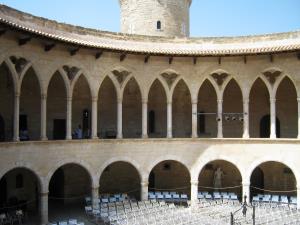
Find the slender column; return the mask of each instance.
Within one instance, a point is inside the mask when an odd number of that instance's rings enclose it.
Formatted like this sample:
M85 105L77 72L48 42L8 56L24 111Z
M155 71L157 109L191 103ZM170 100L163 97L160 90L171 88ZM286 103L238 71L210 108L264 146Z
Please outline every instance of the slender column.
M48 140L46 131L47 127L47 95L43 94L41 96L41 134L40 139L43 140Z
M142 100L142 138L148 138L148 104L147 100Z
M122 99L118 99L117 108L117 137L118 139L122 139L123 138L122 127Z
M48 223L48 193L40 193L40 216L41 224L43 225L47 225Z
M250 196L250 183L244 183L242 184L243 192L243 197L242 201L244 201L245 195L247 198L247 203L248 205L251 201Z
M98 99L97 97L93 97L92 100L92 129L91 138L94 139L98 139L97 131L98 117L97 119L98 105Z
M14 141L18 141L20 140L19 135L19 116L20 100L20 94L18 93L15 94L14 105L14 130L13 139Z
M98 201L99 197L99 187L93 187L92 190L92 204L93 208L99 208L99 199Z
M244 111L243 118L243 138L245 138L245 139L250 137L249 134L249 99L244 99L243 102L243 113Z
M296 192L297 196L297 208L299 211L300 207L300 186L297 186L297 194Z
M223 138L223 128L222 123L223 115L222 108L223 104L223 100L217 100L218 106L218 132L217 137L219 138Z
M193 101L195 102L192 102L192 138L197 138L198 136L197 130L198 118L198 113L197 115L198 111L197 110L198 106L198 102L197 101Z
M298 139L300 139L300 98L297 98L298 104ZM299 194L300 196L300 193Z
M145 201L148 200L148 181L143 181L145 182L141 182L141 201Z
M276 137L276 99L271 98L270 101L270 137L271 139L275 139Z
M191 181L191 202L193 203L197 202L198 198L198 181Z
M72 127L72 99L73 98L69 97L67 99L67 113L66 130L66 138L67 140L71 140L72 138L72 129L71 131Z
M167 138L172 138L172 102L167 102Z

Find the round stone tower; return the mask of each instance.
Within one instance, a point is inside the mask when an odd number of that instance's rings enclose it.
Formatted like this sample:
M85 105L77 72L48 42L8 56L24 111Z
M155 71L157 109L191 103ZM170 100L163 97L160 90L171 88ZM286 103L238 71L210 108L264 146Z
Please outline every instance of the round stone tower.
M126 33L135 34L156 36L175 37L189 37L189 11L192 0L119 0L121 9L121 32Z

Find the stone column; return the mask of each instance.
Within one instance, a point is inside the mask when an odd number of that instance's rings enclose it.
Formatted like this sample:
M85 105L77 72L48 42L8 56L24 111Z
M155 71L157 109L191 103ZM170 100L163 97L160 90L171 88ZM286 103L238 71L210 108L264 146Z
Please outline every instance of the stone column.
M41 134L40 138L43 142L43 140L48 140L47 135L47 95L43 94L41 96Z
M191 181L191 202L194 203L198 201L198 181Z
M300 207L300 186L297 186L297 194L296 192L297 196L297 208L299 211Z
M118 99L117 108L117 137L118 139L122 139L123 138L122 127L122 99Z
M167 102L167 138L172 138L172 102Z
M92 97L92 117L91 138L94 139L98 139L97 130L98 121L97 117L98 113L98 98L96 97Z
M197 110L198 106L198 103L199 102L196 101L192 102L192 138L197 138L198 136L197 128L198 122L198 113L197 115L198 111L197 112L198 108Z
M242 186L243 190L242 190L243 192L242 201L244 201L244 197L247 196L247 203L248 205L251 201L250 196L250 183L243 183Z
M148 138L148 104L147 100L142 100L142 138Z
M67 140L71 140L72 138L72 99L71 97L67 97L67 112L66 129L66 138Z
M14 126L13 139L14 141L18 141L20 140L19 135L19 117L20 111L19 113L20 105L20 95L19 93L15 93L14 104Z
M223 100L219 100L221 99L217 100L218 106L218 114L217 112L218 119L217 124L218 122L218 131L217 138L223 138L223 128L222 124L223 114L222 110L223 104Z
M43 225L47 225L48 223L48 193L40 193L40 216L41 224Z
M99 200L98 202L99 196L99 187L92 187L92 207L95 208L99 208L99 202L98 204Z
M246 139L250 137L249 132L249 99L244 99L243 102L243 138Z
M148 200L148 183L149 185L148 181L145 181L141 182L141 201L145 201Z
M270 98L270 137L271 139L275 139L276 137L276 99L274 98Z
M298 106L298 139L300 139L300 98L297 98ZM300 196L300 193L299 194Z

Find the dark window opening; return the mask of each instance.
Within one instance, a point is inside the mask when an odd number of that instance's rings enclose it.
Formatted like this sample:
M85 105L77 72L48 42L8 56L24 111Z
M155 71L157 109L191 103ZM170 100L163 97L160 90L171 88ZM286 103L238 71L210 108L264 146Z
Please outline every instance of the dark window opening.
M157 21L157 30L161 30L161 21Z
M83 118L82 122L83 126L82 125L83 138L90 138L90 114L89 110L85 109L84 111L83 109Z
M198 118L198 130L200 134L206 133L205 132L205 117L204 112L201 111Z
M16 177L16 188L18 189L19 188L23 188L24 183L23 182L23 175L22 174L18 174Z
M260 122L260 138L269 138L270 136L270 115L266 115L263 117L262 118ZM280 138L280 121L277 117L276 119L276 137L279 138Z
M149 133L155 133L155 113L152 109L149 113Z

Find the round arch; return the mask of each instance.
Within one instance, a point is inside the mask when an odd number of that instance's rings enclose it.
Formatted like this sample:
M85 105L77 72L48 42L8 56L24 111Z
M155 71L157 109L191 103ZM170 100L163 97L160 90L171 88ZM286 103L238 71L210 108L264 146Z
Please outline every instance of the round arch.
M56 171L60 168L66 165L74 164L77 165L85 170L89 176L91 183L92 187L97 187L98 185L98 183L95 174L96 174L90 165L86 162L80 159L67 159L59 161L55 166L51 167L45 179L45 181L47 185L47 190L49 190L49 184L51 179Z
M156 165L160 164L161 162L168 161L174 161L178 162L184 166L187 170L189 173L190 178L192 176L190 170L191 169L188 165L188 162L184 161L183 161L182 157L175 155L163 155L165 156L161 156L152 161L151 162L147 167L146 172L145 170L145 175L148 179L148 177L150 173Z
M270 155L256 160L247 167L248 168L246 172L244 180L245 180L244 183L250 183L250 179L252 174L254 170L262 164L269 162L275 162L280 163L286 166L291 169L292 172L295 176L296 182L298 185L298 179L299 181L300 174L298 171L296 166L294 165L292 160L286 161L284 161L281 159L285 157L282 155L273 154L271 157Z
M124 162L132 165L138 172L140 180L142 181L145 176L144 175L141 165L136 161L129 157L113 157L103 163L97 170L96 176L95 177L98 183L99 179L100 181L101 176L106 168L110 165L116 162Z
M139 200L141 196L141 188L140 190L142 179L140 173L136 166L129 162L123 161L115 161L107 165L101 173L99 180L99 191L100 195L109 196L116 194L126 194L131 199Z
M297 180L296 175L293 171L291 167L290 167L285 163L280 162L276 161L264 161L256 166L252 171L250 177L249 176L250 182L250 196L252 197L258 194L266 194L277 195L292 196L296 193L297 196Z

